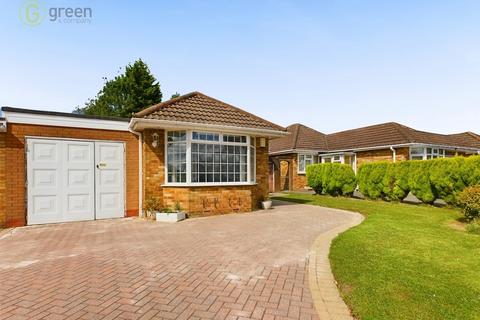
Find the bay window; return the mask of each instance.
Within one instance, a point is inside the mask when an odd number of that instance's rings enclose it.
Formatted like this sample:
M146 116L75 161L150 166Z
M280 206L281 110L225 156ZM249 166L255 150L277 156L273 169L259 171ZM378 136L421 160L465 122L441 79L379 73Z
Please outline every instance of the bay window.
M255 182L255 139L245 135L239 135L194 131L167 131L167 144L166 151L168 183L203 184L234 184L251 183Z

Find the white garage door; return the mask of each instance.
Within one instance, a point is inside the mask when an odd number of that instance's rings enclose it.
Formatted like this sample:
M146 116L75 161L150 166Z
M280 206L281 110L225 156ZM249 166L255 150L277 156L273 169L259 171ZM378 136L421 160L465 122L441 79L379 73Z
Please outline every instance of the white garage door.
M120 217L124 217L124 143L60 140L34 139L28 138L27 143L27 190L28 196L27 213L28 225L36 224L99 219Z

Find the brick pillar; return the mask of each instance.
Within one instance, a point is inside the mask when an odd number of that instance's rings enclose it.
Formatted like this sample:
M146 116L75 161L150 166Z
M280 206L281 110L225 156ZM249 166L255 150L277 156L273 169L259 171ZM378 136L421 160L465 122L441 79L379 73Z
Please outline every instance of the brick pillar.
M5 227L6 221L6 212L5 208L6 198L6 187L5 182L6 184L5 169L5 138L6 134L4 132L0 132L0 227Z
M162 186L165 182L165 159L164 155L165 145L165 134L164 130L145 130L143 133L143 187L143 196L144 200L150 197L156 197L163 203L163 190ZM152 145L154 133L158 134L158 147L153 147Z
M268 144L269 142L267 138L265 138L266 142L265 148L260 146L260 138L256 138L256 177L257 189L252 196L252 207L256 209L259 205L259 201L267 197L269 193L269 170L268 166L269 162L268 149Z

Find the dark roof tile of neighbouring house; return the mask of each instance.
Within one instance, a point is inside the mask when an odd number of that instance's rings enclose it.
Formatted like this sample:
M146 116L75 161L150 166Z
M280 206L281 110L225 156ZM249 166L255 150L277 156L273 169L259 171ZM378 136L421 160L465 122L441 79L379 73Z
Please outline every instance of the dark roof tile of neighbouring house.
M152 106L134 114L134 118L139 118L193 123L219 125L279 131L285 131L285 128L277 125L245 111L228 104L205 95L199 92L193 92Z
M330 150L337 150L352 149L414 143L428 144L457 147L480 148L480 139L476 138L474 134L466 132L455 134L442 134L420 131L394 122L390 122L335 133L327 135L327 139Z
M284 137L275 139L271 141L270 153L280 152L295 149L304 149L321 151L337 151L367 148L386 147L394 145L398 145L415 143L467 148L480 149L480 135L471 132L467 132L455 134L441 134L421 131L393 122L379 124L325 135L320 133L317 136L320 146L316 147L307 133L305 138L300 136L295 139L302 141L308 141L308 147L300 148L292 148L291 137ZM303 126L297 124L291 126Z
M269 146L269 152L271 153L280 152L288 150L315 150L320 151L329 150L326 141L326 135L313 129L301 124L292 124L286 128L290 135L280 138L271 140Z

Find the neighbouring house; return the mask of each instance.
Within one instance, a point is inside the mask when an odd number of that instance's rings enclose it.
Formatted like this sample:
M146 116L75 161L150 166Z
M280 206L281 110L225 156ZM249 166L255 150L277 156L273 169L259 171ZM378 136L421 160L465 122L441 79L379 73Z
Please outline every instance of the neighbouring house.
M157 197L165 208L179 203L186 212L203 215L250 211L257 207L259 201L268 195L268 150L270 138L282 137L288 134L283 128L247 112L197 92L193 92L148 108L136 114L130 119L124 119L2 107L3 116L0 120L0 227L10 227L37 224L138 216L142 211L142 204L147 197Z
M306 173L306 168L309 164L326 162L350 164L355 172L361 164L366 162L383 161L421 160L460 155L466 156L480 153L480 137L477 133L467 132L449 135L419 131L397 123L391 122L328 134L322 133L301 124L294 124L286 127L290 135L270 140L269 152L269 188L271 192L287 190L303 190L307 188Z

